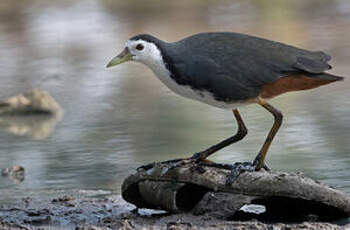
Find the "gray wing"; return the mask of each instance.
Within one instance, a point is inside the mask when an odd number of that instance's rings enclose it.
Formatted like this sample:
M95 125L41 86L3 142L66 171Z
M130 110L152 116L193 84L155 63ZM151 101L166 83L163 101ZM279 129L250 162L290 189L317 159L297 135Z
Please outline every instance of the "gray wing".
M174 46L178 52L174 54L174 65L180 66L181 75L189 80L203 78L203 81L210 81L209 79L215 79L215 81L224 81L218 78L231 78L230 83L239 84L245 87L260 87L265 84L276 80L281 77L296 73L303 73L318 74L332 68L327 62L332 58L330 56L320 51L315 52L297 48L277 42L238 33L206 33L196 35L177 42ZM215 84L213 80L211 84Z
M299 57L295 58L297 59L293 66L295 68L299 70L305 71L309 73L313 73L316 74L321 73L329 69L331 69L331 66L327 63L330 59L330 56L322 52L320 53L321 59L313 59L306 57Z
M212 93L215 98L220 101L224 101L228 102L239 101L257 97L259 95L260 89L259 88L246 85L237 78L229 74L216 63L213 60L206 57L196 55L192 55L187 61L186 58L173 62L173 64L176 68L174 79L178 84L188 86L195 90L204 91Z

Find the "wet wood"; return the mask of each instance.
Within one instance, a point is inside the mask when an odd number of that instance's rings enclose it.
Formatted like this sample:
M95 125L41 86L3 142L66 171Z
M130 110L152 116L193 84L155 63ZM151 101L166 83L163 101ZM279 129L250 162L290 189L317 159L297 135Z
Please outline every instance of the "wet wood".
M243 172L233 181L232 185L226 185L227 179L231 171L227 169L208 166L207 165L199 166L192 163L176 168L170 169L168 164L155 164L154 167L147 170L142 169L127 178L124 182L122 188L122 195L124 199L140 208L162 209L171 212L181 212L194 210L203 198L209 192L213 194L220 193L244 196L244 199L230 199L234 202L237 201L240 205L234 204L231 217L245 204L260 204L265 206L271 215L283 213L283 209L290 209L295 211L294 215L299 212L305 215L316 215L318 219L327 220L332 220L350 216L350 197L344 193L320 182L304 176L300 173L270 172L263 170L256 172Z

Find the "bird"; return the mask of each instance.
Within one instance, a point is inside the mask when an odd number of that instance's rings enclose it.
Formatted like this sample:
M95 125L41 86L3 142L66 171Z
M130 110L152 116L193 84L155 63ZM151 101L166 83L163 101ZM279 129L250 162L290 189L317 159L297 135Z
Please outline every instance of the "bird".
M269 103L270 99L285 93L295 91L307 90L345 79L341 77L325 72L333 67L328 63L332 57L322 51L311 51L282 43L246 34L231 32L210 32L195 34L174 42L166 42L148 34L140 34L129 38L123 51L108 63L107 68L129 61L139 62L149 67L160 81L175 93L190 99L196 100L221 109L232 110L238 126L236 134L202 151L196 153L191 157L186 159L193 160L197 162L202 161L219 150L243 139L247 134L248 130L239 112L238 108L245 105L254 104L260 105L273 115L274 121L265 141L252 163L253 168L257 171L263 168L267 168L265 161L267 153L272 142L282 123L283 115L280 111Z

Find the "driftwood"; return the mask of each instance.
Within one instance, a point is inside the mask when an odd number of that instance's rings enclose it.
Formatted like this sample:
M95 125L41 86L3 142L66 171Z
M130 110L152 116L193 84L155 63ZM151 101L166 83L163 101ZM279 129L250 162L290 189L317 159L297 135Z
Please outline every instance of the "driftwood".
M141 169L136 173L127 177L122 186L122 195L124 199L140 208L162 209L171 212L178 212L191 211L196 214L210 213L217 217L228 219L247 219L250 214L245 214L244 206L255 204L266 208L260 216L253 212L251 218L269 220L273 219L294 220L327 220L335 220L350 216L350 197L344 193L312 179L305 177L300 173L270 172L263 170L256 172L242 172L234 179L232 185L227 185L227 179L231 172L229 169L214 167L209 165L187 164L180 167L172 168L170 163L158 163L147 169Z

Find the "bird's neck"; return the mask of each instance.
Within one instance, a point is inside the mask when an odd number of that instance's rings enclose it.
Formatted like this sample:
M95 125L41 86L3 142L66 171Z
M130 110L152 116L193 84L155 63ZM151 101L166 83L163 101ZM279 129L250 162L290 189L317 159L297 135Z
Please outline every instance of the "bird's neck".
M167 67L167 65L164 59L161 51L159 48L154 48L156 49L152 49L152 53L149 54L149 58L144 59L139 61L149 67L160 80L164 83L164 78L168 78L170 75L170 73Z

